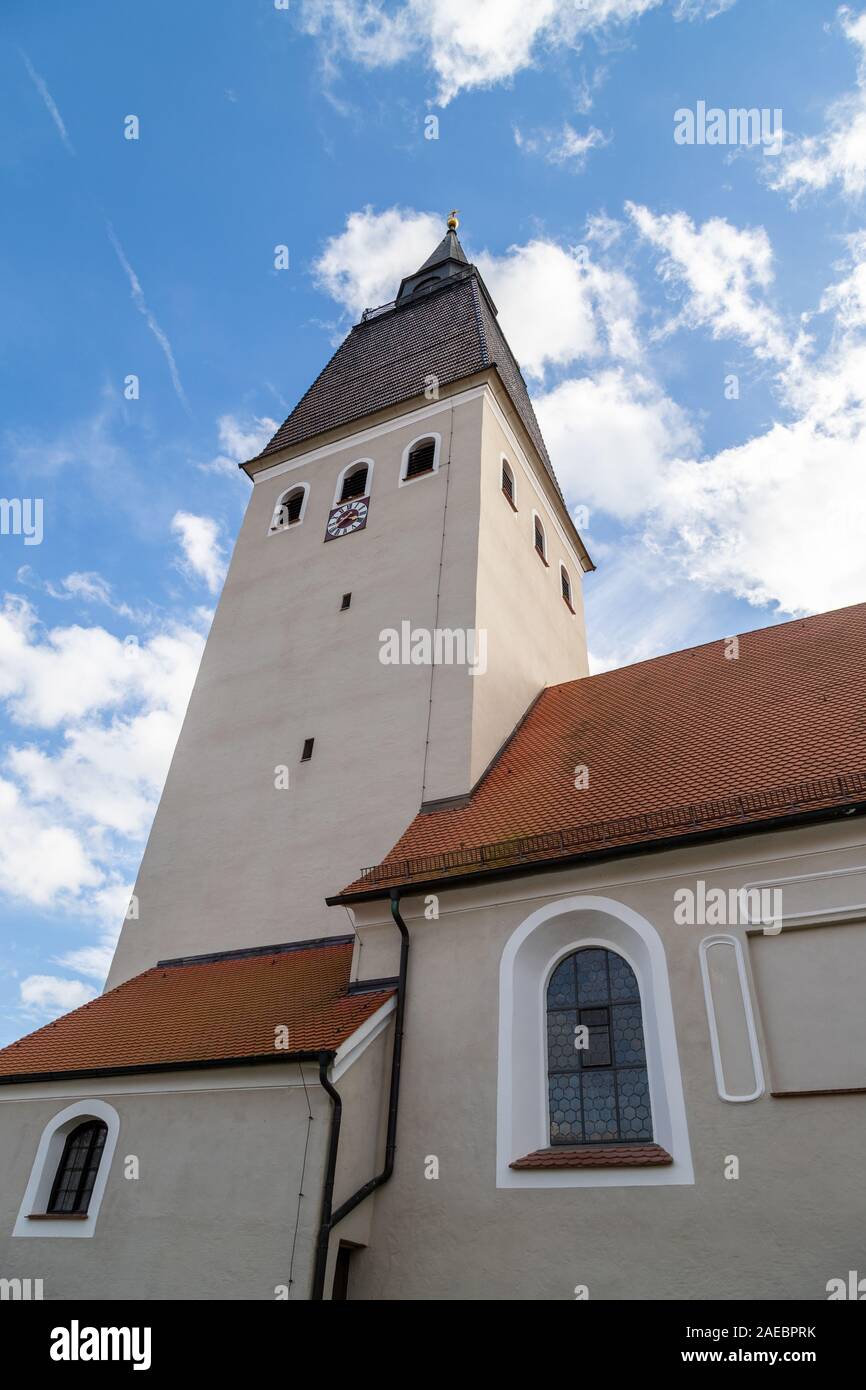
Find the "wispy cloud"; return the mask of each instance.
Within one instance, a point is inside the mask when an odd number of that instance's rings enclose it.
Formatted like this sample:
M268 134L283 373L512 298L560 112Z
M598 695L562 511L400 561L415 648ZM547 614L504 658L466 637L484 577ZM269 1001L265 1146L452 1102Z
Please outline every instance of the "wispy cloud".
M593 126L584 134L580 134L567 122L558 130L543 130L529 134L522 132L518 127L514 128L515 144L526 153L542 155L549 163L567 166L581 173L585 169L587 157L591 150L609 143L609 137Z
M156 339L166 359L176 395L188 413L190 408L180 377L171 343L147 304L141 285L110 222L106 224L109 238L121 265L129 280L133 301Z
M188 574L204 580L212 594L220 587L226 571L227 563L219 538L220 525L212 518L179 511L173 517L171 525L172 532L178 536L184 558L179 567Z
M75 151L68 134L66 127L59 110L44 80L34 68L28 56L23 50L19 50L28 74L41 97L57 129L61 139L69 154L75 156Z

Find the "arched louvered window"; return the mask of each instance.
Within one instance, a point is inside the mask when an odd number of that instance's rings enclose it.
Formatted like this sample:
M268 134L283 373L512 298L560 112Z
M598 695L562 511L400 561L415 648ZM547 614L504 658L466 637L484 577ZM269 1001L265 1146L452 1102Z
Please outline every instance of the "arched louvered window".
M562 598L568 606L573 611L571 582L567 571L564 566L560 566L561 586Z
M585 947L564 958L553 972L547 989L548 1095L551 1145L607 1144L652 1141L653 1133L640 997L636 974L622 957L606 948Z
M502 474L501 483L502 491L507 499L514 508L516 506L514 476L511 468L507 461L503 457L502 464Z
M541 559L546 562L546 539L543 525L538 515L534 513L534 546Z
M416 442L409 452L405 467L404 480L407 481L434 471L436 451L436 441L432 438L425 438Z
M277 531L298 523L302 520L307 488L301 484L287 492L280 500L275 509L271 525L271 531Z
M66 1139L62 1156L54 1180L47 1209L49 1214L87 1213L107 1134L107 1125L101 1120L89 1119L72 1130Z
M338 500L339 503L362 497L366 495L369 469L367 463L361 463L349 470L344 476Z

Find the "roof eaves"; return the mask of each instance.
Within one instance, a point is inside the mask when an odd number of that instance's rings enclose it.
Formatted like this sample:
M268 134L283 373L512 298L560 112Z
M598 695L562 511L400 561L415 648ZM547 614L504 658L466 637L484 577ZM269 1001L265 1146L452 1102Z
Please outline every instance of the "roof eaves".
M184 1060L137 1064L128 1064L109 1068L105 1067L10 1074L0 1074L0 1085L35 1083L66 1080L80 1080L166 1072L223 1068L291 1062L317 1062L321 1059L332 1061L336 1054L336 1048L324 1048L315 1050L282 1051L278 1054L266 1054L225 1058Z

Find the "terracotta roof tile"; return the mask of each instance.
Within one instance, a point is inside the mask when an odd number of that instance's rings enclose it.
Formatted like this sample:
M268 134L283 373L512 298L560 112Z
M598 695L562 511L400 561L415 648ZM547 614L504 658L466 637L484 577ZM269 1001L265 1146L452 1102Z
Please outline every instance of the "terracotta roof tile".
M313 945L155 966L0 1051L0 1083L16 1078L31 1079L48 1074L89 1072L107 1068L118 1071L179 1066L192 1063L217 1064L231 1060L288 1059L294 1054L334 1050L393 995L393 989L348 994L352 941L337 937L334 943ZM275 1029L282 1024L288 1029L287 1050L275 1050Z
M468 801L460 807L419 814L384 861L347 888L348 895L397 882L405 884L519 864L550 861L817 810L866 803L866 603L741 635L738 660L725 658L725 642L717 641L546 689ZM588 787L575 787L575 768L588 768Z
M539 1150L511 1163L510 1168L517 1170L562 1169L637 1166L659 1166L672 1164L673 1160L670 1154L657 1144L626 1144L622 1145L601 1145L574 1147L553 1147Z

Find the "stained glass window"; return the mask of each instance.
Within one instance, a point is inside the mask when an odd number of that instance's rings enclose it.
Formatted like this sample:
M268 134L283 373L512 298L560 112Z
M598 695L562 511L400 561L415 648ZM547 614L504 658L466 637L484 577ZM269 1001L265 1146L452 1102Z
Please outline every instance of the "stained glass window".
M624 959L612 951L594 947L581 949L560 962L549 981L547 999L549 1116L551 1145L603 1144L652 1141L653 1133L639 989L634 972Z
M55 1178L48 1207L49 1213L86 1213L88 1208L107 1134L107 1127L102 1121L90 1120L78 1126L67 1136L62 1157Z

